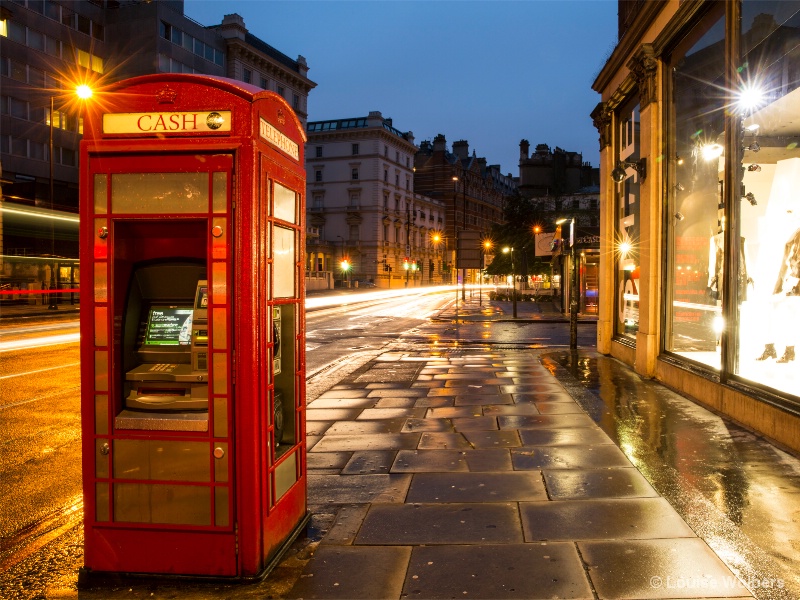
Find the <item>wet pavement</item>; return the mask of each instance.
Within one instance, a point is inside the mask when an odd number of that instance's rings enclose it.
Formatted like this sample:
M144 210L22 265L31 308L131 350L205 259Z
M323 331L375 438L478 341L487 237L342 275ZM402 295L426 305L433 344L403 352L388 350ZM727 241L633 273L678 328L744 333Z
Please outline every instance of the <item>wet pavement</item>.
M69 578L63 578L42 597L125 598L755 598L800 599L800 459L654 382L642 379L620 362L596 353L585 343L577 353L550 344L542 331L567 321L548 304L520 303L518 320L509 319L509 306L468 301L455 314L446 312L310 400L307 408L309 507L312 517L307 537L299 539L264 582L245 585L184 583L175 585L136 583L73 592ZM579 339L590 339L594 332L590 319L580 320Z

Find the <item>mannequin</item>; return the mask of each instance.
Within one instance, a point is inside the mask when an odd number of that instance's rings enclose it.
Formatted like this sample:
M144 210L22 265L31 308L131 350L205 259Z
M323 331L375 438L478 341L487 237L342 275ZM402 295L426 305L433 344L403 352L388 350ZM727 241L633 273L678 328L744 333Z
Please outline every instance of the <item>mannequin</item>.
M800 296L800 228L791 234L785 245L779 273L773 291L773 303L776 315L781 316L781 321L788 325L793 319L792 310L795 298ZM795 360L795 347L787 343L783 355L775 362L784 364ZM763 352L756 360L761 361L771 358L778 358L774 342L767 343Z

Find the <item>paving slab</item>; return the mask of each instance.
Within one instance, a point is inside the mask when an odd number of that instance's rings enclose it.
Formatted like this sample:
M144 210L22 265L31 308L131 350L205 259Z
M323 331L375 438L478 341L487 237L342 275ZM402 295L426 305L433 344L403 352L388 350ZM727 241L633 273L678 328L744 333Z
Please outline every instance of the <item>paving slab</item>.
M532 404L491 405L483 407L483 414L487 416L512 415L536 415L540 414L537 406L531 403Z
M411 418L406 420L402 432L454 432L454 427L451 419L443 418Z
M389 473L391 467L395 460L397 452L393 450L384 450L382 451L366 451L354 452L350 459L341 471L342 475L378 474L384 474Z
M291 598L316 599L322 598L348 600L386 598L399 598L401 594L407 567L411 553L411 548L398 546L371 548L348 546L321 545L288 595Z
M556 428L589 427L596 426L593 420L584 413L579 414L553 415L543 415L499 416L498 421L501 429L519 429L535 427Z
M497 418L490 416L486 416L484 417L460 418L454 418L450 419L454 427L457 432L474 431L490 431L499 429Z
M749 592L708 546L698 538L678 538L678 539L577 542L578 547L588 567L588 573L600 599L654 599L751 597Z
M319 397L308 404L308 409L316 410L323 409L339 409L352 408L356 409L371 408L376 404L378 398L349 398Z
M356 419L361 420L392 419L397 418L407 419L410 418L422 418L426 413L425 408L377 408L364 409Z
M467 440L463 433L432 432L423 432L417 447L421 450L448 449L457 449L468 450L476 447Z
M350 435L358 435L388 433L399 433L402 429L405 423L406 419L402 418L386 418L375 420L364 420L342 421L337 422L330 427L326 432L327 435L335 436Z
M496 394L489 393L485 394L472 394L455 396L454 406L485 405L509 405L513 403L513 397L509 394Z
M333 469L340 471L347 463L351 458L354 452L317 452L307 454L307 466L309 470L329 470Z
M394 387L384 389L370 390L368 397L371 398L408 398L425 397L427 394L426 390L403 387L396 385Z
M541 402L535 402L535 405L541 414L551 415L552 414L586 414L584 410L576 403L564 402L547 402L543 401Z
M575 428L557 429L544 428L532 429L519 429L518 434L524 446L531 446L590 445L614 444L610 437L597 427L573 427Z
M358 545L396 545L451 544L515 543L523 542L517 503L451 503L427 504L373 504L354 542Z
M435 407L427 409L426 418L438 418L471 417L481 417L483 414L481 406L467 406L457 407L453 406L451 407Z
M567 469L587 469L613 467L628 467L632 466L629 460L617 446L612 444L604 445L547 446L528 447L510 450L514 470Z
M466 450L403 450L397 453L397 457L391 471L401 473L446 472L476 472L487 471L492 472L513 470L509 451L504 449L470 449Z
M375 474L355 476L331 475L319 475L313 474L308 476L309 487L308 496L308 503L321 505L338 504L369 503L375 502L386 503L403 503L411 481L411 475L397 474Z
M631 499L571 500L530 503L524 501L519 506L526 541L555 540L634 539L656 539L663 538L696 537L694 533L667 501L662 498L637 498Z
M469 546L463 545L414 547L403 587L403 598L456 598L511 599L556 598L591 599L593 595L574 544L554 543L545 545L519 544Z
M424 407L428 408L433 407L437 407L454 406L455 398L458 396L442 396L438 397L426 397L417 399L415 406L418 407Z
M548 499L540 473L522 472L511 472L491 473L470 472L468 473L420 473L413 476L406 503L459 502L513 502L544 500Z
M306 409L306 422L323 421L334 422L344 420L353 420L357 418L364 409L360 407L352 408L326 408L317 405L315 400Z
M375 409L394 408L413 408L418 399L415 395L414 397L396 397L382 398L375 403Z
M658 497L657 493L636 468L613 468L590 470L543 470L544 479L550 498L557 499L603 498L615 497L619 498L630 497Z
M476 448L519 447L521 443L519 436L516 430L508 430L506 431L467 431L463 433L469 444Z
M317 400L324 399L346 399L365 398L369 392L360 387L342 386L338 386L321 394Z
M549 383L537 383L511 384L501 385L500 388L501 393L520 394L531 394L554 393L563 393L563 386L551 380Z
M409 433L405 434L385 434L355 435L326 435L321 438L310 451L319 452L354 451L363 450L395 450L416 448L420 438L420 434Z
M575 403L575 399L562 389L561 391L557 391L537 393L515 393L511 394L515 403L546 402L562 402Z

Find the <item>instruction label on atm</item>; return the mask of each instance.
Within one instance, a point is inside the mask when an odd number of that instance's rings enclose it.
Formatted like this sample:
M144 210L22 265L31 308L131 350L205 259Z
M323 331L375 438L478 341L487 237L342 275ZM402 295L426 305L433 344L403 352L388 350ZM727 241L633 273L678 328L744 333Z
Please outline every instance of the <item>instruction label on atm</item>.
M152 308L148 320L145 343L152 345L189 345L191 341L191 333L193 317L193 309L165 308Z

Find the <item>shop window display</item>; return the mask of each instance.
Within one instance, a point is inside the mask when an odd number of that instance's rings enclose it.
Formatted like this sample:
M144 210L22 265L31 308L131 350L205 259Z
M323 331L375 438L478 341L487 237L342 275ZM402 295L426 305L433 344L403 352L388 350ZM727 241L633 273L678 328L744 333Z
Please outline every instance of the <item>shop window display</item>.
M640 109L638 103L629 102L618 114L618 156L620 173L625 173L617 183L615 235L616 270L616 335L634 340L639 326L639 250L640 236L639 203L641 180L640 172L631 165L636 164L640 157Z
M744 64L739 102L743 117L744 149L741 159L743 191L741 235L747 242L747 264L739 264L738 278L747 289L746 296L740 297L739 345L738 376L796 395L800 395L800 363L795 359L800 343L800 50L800 1L778 1L742 2L742 39Z
M720 335L728 322L731 375L796 396L800 387L800 369L794 353L800 344L800 129L800 0L742 1L741 44L737 82L725 82L724 17L721 12L709 14L671 53L670 141L666 170L668 179L667 242L667 314L665 326L665 350L718 370L722 365ZM725 157L725 114L735 114L742 145L737 157ZM725 237L728 217L737 209L733 239L739 248L726 254L732 264L726 264ZM731 296L729 314L723 314L723 291L731 289ZM737 179L738 189L725 190L722 182ZM736 175L726 174L726 169L736 169Z

